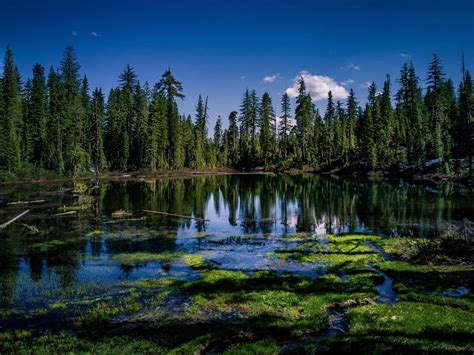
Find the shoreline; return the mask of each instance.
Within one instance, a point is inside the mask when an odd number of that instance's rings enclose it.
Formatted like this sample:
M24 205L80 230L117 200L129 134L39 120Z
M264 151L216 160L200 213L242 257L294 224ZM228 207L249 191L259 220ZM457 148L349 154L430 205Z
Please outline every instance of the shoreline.
M244 170L225 167L220 167L207 170L181 169L182 170L165 170L154 172L137 171L127 172L119 172L113 171L100 174L88 174L79 176L75 178L64 176L53 176L47 177L19 179L16 176L11 179L0 180L0 186L5 185L38 184L57 183L73 181L81 181L94 179L101 180L108 180L112 181L154 179L165 178L186 178L198 176L231 175L256 175L286 174L290 175L303 174L326 175L360 178L385 179L403 179L415 181L419 183L430 183L438 185L445 183L453 183L462 185L468 187L474 186L474 181L470 181L468 177L445 175L444 174L432 173L407 175L393 174L381 171L375 172L346 172L338 170L326 171L328 170L306 169L301 169L293 168L281 171L259 170Z

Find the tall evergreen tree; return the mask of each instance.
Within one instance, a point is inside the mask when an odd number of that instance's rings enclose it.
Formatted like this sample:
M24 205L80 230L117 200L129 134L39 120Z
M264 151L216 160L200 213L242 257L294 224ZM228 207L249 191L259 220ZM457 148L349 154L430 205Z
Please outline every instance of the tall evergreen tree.
M20 79L14 61L12 48L8 47L5 54L2 79L1 92L3 101L2 124L2 132L0 152L0 166L9 171L14 171L20 167L20 141L22 116L20 90Z
M275 154L274 148L275 140L274 134L275 130L275 114L274 116L272 101L268 93L264 93L262 97L260 109L259 121L260 127L260 146L262 150L263 156L263 164L266 165L271 162L270 160Z
M434 55L428 69L428 75L426 80L427 84L427 90L425 98L426 107L429 117L429 130L431 134L428 140L427 149L430 158L443 158L445 154L445 149L449 149L448 144L449 137L443 136L443 129L446 125L448 110L448 104L445 100L444 94L445 92L445 76L440 58L435 53Z
M63 153L63 130L66 128L63 121L64 117L65 101L64 89L59 75L52 66L49 73L47 85L48 89L48 97L47 112L48 122L46 126L45 155L45 168L55 171L61 174L65 172Z
M67 46L64 52L60 70L63 88L63 92L65 96L64 105L63 128L63 155L66 171L74 177L86 169L88 160L87 152L84 149L84 133L86 121L86 113L82 104L83 103L80 90L81 83L79 79L79 72L80 66L72 46Z
M229 116L228 142L228 151L230 164L233 166L236 166L240 159L239 152L239 132L237 124L237 115L238 115L237 111L232 111Z
M324 154L326 164L330 165L334 156L334 144L335 146L334 137L334 124L336 113L336 109L332 97L332 93L330 90L328 93L328 98L327 103L326 112L324 116Z
M33 76L31 90L31 96L29 102L27 123L30 128L32 143L32 161L43 168L46 160L46 147L47 143L46 139L47 113L47 88L45 79L44 68L41 64L35 64L33 68Z
M291 124L291 108L290 99L289 95L285 92L282 97L281 104L281 114L279 126L279 134L280 140L282 144L283 157L286 159L288 155L288 135L290 130Z
M303 165L311 162L310 150L311 138L311 127L313 119L313 109L310 95L306 91L305 83L302 76L299 81L299 94L296 100L295 118L296 120L296 128L299 144L299 152L300 161Z
M104 150L104 143L103 130L105 122L105 99L101 89L96 87L92 95L92 101L90 133L91 156L92 161L94 165L94 169L97 174L101 172L107 165Z
M353 89L350 89L349 96L347 102L347 108L348 128L347 126L348 134L349 156L353 157L357 144L355 133L356 123L357 118L358 104Z
M184 99L182 84L174 78L170 69L169 69L164 72L158 85L159 91L167 98L167 115L168 137L169 146L167 152L168 161L170 162L170 168L177 169L182 168L182 160L180 126L180 121L176 101L177 98Z

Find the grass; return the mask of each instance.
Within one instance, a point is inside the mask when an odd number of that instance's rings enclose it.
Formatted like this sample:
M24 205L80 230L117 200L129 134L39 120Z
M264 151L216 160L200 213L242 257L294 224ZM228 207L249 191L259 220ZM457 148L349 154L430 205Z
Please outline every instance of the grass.
M339 338L325 340L308 346L306 351L310 352L317 349L319 353L332 352L350 352L357 348L357 352L386 353L414 353L427 352L472 353L474 349L474 318L472 313L460 309L420 302L404 302L394 306L380 305L369 305L350 309L348 313L350 324L349 333Z
M328 250L317 246L318 243L298 236L302 244L291 250L282 250L267 256L307 263L327 263L327 273L315 279L299 276L262 271L250 273L220 269L199 255L179 253L124 253L115 255L112 260L125 266L151 262L164 263L180 262L191 267L200 277L189 281L181 281L173 278L149 279L121 282L115 292L105 296L80 300L56 301L46 308L29 311L30 316L39 318L52 314L59 319L69 319L69 329L79 331L78 335L45 332L34 335L28 332L13 331L0 333L0 349L2 353L151 353L189 354L209 351L228 354L274 354L279 352L283 344L295 342L296 349L308 352L452 352L474 352L474 305L472 293L457 299L443 295L441 291L462 286L474 290L474 268L469 265L440 265L418 264L397 260L387 261L364 243L372 241L396 257L397 243L392 240L383 240L376 236L347 235L343 236L327 236ZM328 308L346 308L350 331L335 338L319 339L315 337L329 325ZM375 266L394 279L394 289L401 301L395 305L374 304L377 294L376 287L383 279L371 266ZM114 321L115 332L107 333ZM4 319L10 317L4 312ZM343 273L347 278L341 279Z

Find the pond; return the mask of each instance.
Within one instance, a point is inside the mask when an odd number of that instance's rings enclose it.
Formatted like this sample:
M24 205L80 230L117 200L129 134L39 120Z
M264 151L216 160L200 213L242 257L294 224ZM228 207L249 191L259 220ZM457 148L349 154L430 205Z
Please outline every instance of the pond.
M267 271L280 275L292 275L313 280L327 273L329 264L327 260L300 260L276 257L276 254L301 249L323 251L328 249L328 234L372 234L390 238L399 236L415 238L437 236L454 221L474 218L474 207L471 190L450 184L434 186L401 180L371 180L363 178L310 175L232 174L226 175L118 181L83 181L73 188L72 183L5 185L0 188L0 222L5 222L28 208L29 213L0 232L0 308L4 314L0 320L0 327L7 329L27 328L32 329L63 327L61 320L74 313L83 301L105 296L115 299L131 285L144 280L173 280L185 282L196 280L202 277L189 258L198 257L219 270L239 271L246 275ZM76 307L67 312L50 314L46 310L66 308L72 302ZM113 213L121 210L127 213L119 218ZM152 214L143 210L164 212L168 214ZM340 273L342 283L348 275ZM26 226L38 228L37 233ZM49 316L35 317L43 312ZM31 314L26 322L24 314Z

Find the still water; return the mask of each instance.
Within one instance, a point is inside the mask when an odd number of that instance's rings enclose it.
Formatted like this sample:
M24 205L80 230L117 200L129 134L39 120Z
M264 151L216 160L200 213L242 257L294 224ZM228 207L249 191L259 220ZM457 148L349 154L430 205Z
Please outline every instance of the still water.
M353 233L374 233L389 237L435 237L453 222L467 218L474 220L473 193L465 188L448 184L431 186L400 180L375 180L309 175L221 175L136 181L86 181L73 189L71 183L31 185L0 186L0 224L29 208L29 214L0 232L0 310L11 309L27 310L31 308L93 295L115 294L126 282L142 279L157 279L165 277L186 280L198 278L198 274L180 260L126 263L120 256L139 253L172 255L182 253L199 255L221 268L245 271L269 270L279 273L292 273L313 278L325 272L324 264L307 264L273 258L270 253L295 247L307 238L318 239L324 249L326 234ZM144 213L144 209L201 218L190 219ZM112 217L112 212L122 210L131 214L125 219ZM40 233L33 234L24 224L37 227ZM67 215L53 216L64 211L77 211ZM31 201L27 204L10 203Z

